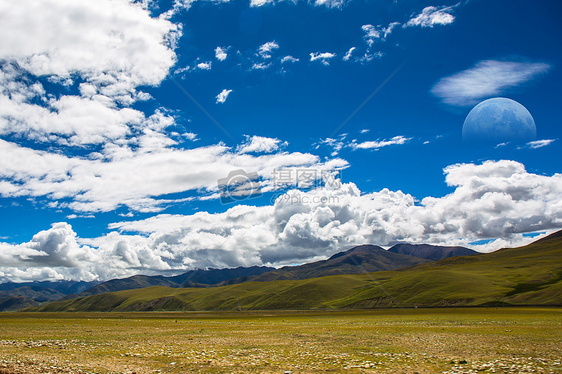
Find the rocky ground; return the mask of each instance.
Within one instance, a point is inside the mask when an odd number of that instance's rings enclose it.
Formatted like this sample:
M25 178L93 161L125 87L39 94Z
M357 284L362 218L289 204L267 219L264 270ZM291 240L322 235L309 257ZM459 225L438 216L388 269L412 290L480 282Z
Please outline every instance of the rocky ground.
M203 373L493 373L561 373L562 309L500 309L396 310L361 312L336 312L314 313L307 312L197 313L160 313L48 314L0 313L0 374L17 373Z

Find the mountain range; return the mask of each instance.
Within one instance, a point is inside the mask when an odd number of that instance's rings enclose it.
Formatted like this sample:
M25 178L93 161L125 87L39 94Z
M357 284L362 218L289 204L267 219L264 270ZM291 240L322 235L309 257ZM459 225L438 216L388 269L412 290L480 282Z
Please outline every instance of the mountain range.
M398 269L457 255L470 255L478 253L463 247L446 247L427 245L398 244L388 250L372 245L361 245L336 254L326 260L295 266L286 266L279 269L255 266L247 268L215 269L192 270L176 276L156 276L138 275L121 279L115 279L104 282L74 282L60 281L56 282L8 283L0 284L0 311L16 310L55 300L66 300L118 291L146 288L153 286L161 286L175 288L182 287L203 288L250 282L266 282L280 280L299 280L333 275L365 273Z
M436 307L451 306L526 305L562 305L562 231L523 247L502 249L492 253L447 257L437 261L425 262L399 269L359 274L342 274L295 280L290 279L264 282L251 281L221 286L201 288L175 288L156 286L140 289L120 291L54 302L25 310L54 312L67 311L139 311L168 310L172 311L235 310L239 307L244 310L286 309L403 307L426 306ZM352 249L347 253L335 255L321 264L344 258L357 249ZM357 252L370 247L361 246ZM380 249L374 248L376 254Z

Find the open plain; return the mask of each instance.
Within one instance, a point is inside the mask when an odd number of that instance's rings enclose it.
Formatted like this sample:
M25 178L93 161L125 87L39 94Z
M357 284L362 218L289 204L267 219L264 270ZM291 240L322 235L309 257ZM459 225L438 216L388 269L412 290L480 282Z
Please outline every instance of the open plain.
M541 373L562 373L562 308L490 308L394 309L335 311L260 311L223 312L80 313L0 313L0 373L276 373Z

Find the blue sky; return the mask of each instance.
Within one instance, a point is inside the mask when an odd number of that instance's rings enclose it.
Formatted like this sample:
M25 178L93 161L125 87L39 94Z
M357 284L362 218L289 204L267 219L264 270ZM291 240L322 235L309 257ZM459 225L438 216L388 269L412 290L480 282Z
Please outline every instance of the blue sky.
M136 274L174 273L188 268L294 264L320 259L357 244L369 243L387 246L400 242L466 245L485 252L531 241L529 233L547 234L562 227L562 199L560 105L562 23L558 20L562 6L552 1L393 1L159 1L27 0L14 4L0 4L0 72L0 280L101 279ZM538 137L524 142L465 143L461 136L464 119L476 104L492 97L507 97L524 105L534 117ZM259 176L260 197L244 196L234 203L224 203L217 181L240 169ZM311 173L319 178L310 188L295 184L279 189L279 171ZM329 187L321 177L338 176Z

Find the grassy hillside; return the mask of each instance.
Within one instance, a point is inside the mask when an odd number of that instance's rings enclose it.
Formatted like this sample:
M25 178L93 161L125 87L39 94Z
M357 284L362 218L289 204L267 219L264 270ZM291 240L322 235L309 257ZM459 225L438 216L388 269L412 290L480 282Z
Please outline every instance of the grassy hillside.
M522 248L504 249L493 253L449 258L440 261L422 264L408 269L356 275L339 275L303 280L288 280L269 282L252 282L213 288L202 288L175 289L164 287L152 287L139 290L129 290L52 303L34 309L40 311L115 311L168 310L235 310L239 302L242 309L338 308L355 307L400 306L431 306L476 305L504 303L517 305L532 304L562 304L562 235L558 233Z

